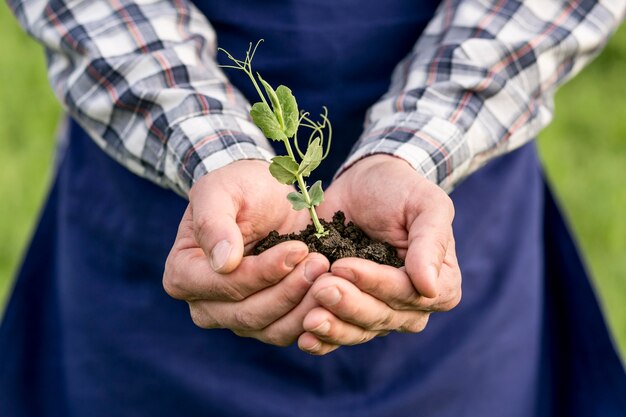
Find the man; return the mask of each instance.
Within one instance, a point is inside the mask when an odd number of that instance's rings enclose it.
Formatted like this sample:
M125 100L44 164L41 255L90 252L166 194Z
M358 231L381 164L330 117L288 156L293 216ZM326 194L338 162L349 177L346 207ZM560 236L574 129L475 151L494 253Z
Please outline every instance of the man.
M556 322L550 314L551 292L543 288L554 265L542 246L548 202L532 145L506 155L460 183L490 159L524 145L549 121L552 91L599 50L624 13L624 2L485 2L466 0L433 2L227 2L164 2L11 2L22 24L48 47L52 85L80 126L72 124L70 144L39 232L3 324L2 351L6 363L0 384L13 399L3 415L112 415L294 415L543 415L553 411L583 415L620 410L616 394L625 381L594 302L587 305L588 335L545 333ZM321 178L328 183L335 168L340 172L327 191L322 217L340 209L373 236L391 242L406 259L405 271L348 258L333 264L296 242L287 242L258 257L243 256L252 244L271 230L294 231L306 224L305 214L292 211L285 197L290 188L277 184L266 169L272 149L247 117L249 87L225 77L215 63L215 28L221 46L233 51L262 36L267 39L256 66L270 83L290 85L306 110L329 105L336 129L333 157ZM200 328L223 328L270 344L262 344L218 330L202 331L192 326L181 305L166 298L160 287L161 270L174 235L174 219L183 216L166 264L163 284L168 294L189 303L192 319ZM434 317L428 331L418 335L384 334L423 331L431 312L452 309L460 299L460 273L452 227L453 203L445 194L458 185L453 197L457 217L454 228L464 279L464 304L450 313ZM565 363L592 356L594 366L563 370L551 350L568 345ZM363 344L322 358L309 357L292 348L275 348L296 342L303 351L323 355L345 345ZM189 203L131 174L129 170L189 198ZM591 395L578 396L602 381L613 383ZM573 277L584 283L580 265L572 258ZM82 129L124 168L105 157ZM33 392L41 400L35 405L25 399ZM597 351L585 350L592 335ZM389 74L397 67L387 94ZM360 124L368 107L365 131ZM33 255L46 253L36 264Z

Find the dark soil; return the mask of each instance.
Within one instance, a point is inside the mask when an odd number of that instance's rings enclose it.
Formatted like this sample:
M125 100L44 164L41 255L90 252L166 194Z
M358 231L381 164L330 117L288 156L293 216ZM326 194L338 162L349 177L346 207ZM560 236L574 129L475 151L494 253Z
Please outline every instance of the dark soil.
M298 240L307 244L309 251L321 253L327 257L331 263L338 259L346 257L357 257L373 261L382 264L400 267L404 265L404 261L398 257L395 248L389 244L371 239L356 225L352 221L345 225L345 216L343 212L339 211L334 214L331 224L321 219L320 220L325 229L330 231L328 235L319 239L315 235L315 229L313 225L309 225L299 233L293 233L286 235L280 235L275 231L270 232L266 237L259 242L253 250L253 254L257 255L278 244L290 240Z

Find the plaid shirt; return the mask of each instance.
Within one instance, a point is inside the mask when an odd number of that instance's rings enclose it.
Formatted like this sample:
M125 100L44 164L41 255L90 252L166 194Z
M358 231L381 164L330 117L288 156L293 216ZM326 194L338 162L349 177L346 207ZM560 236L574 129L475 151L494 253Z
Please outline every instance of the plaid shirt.
M207 19L190 3L184 0L101 1L95 0L7 0L25 29L46 47L51 86L72 115L105 151L135 173L186 196L193 183L206 173L240 159L271 159L273 149L248 116L249 104L230 83L215 62L216 36ZM551 120L554 90L598 53L625 14L626 0L444 0L410 55L399 64L393 74L390 90L367 113L364 132L340 172L361 158L376 153L389 153L403 158L426 177L448 190L491 158L517 148L534 137Z

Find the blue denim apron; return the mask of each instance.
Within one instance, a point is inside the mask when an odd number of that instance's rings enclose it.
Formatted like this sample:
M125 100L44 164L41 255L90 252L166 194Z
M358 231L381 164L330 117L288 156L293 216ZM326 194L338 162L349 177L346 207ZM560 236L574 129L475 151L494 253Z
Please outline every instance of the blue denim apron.
M465 181L452 195L458 213L454 225L464 285L462 304L452 312L434 315L424 333L414 335L393 334L359 346L345 347L326 357L311 357L294 347L280 348L238 337L227 330L203 330L193 326L186 303L168 298L161 286L162 269L186 203L174 194L132 174L104 154L75 123L71 124L68 146L0 329L0 416L238 416L438 416L624 416L626 381L583 267L544 182L534 145L530 144L491 163ZM248 42L266 38L254 65L270 83L290 85L303 108L313 112L328 104L336 133L331 160L326 161L320 177L328 182L360 133L365 110L385 92L393 66L406 55L435 11L438 1L306 0L215 0L196 3L216 28L220 45L235 53L246 50ZM256 96L241 74L228 73L235 84L253 101Z

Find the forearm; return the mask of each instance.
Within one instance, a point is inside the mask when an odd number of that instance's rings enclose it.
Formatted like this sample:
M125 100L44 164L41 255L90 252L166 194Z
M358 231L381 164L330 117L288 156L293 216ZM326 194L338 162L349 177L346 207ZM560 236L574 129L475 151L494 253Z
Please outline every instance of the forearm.
M232 87L215 62L216 44L214 32L202 14L186 1L153 1L137 3L124 0L110 2L104 1L51 2L9 0L9 4L25 29L46 47L50 81L57 96L73 116L105 151L134 172L185 195L193 183L204 174L239 159L268 159L271 155L271 148L262 134L249 120L248 104L241 94Z
M368 111L365 131L341 172L358 160L370 154L387 153L401 157L428 178L449 191L460 181L492 158L515 149L533 138L552 118L553 96L557 87L574 75L600 51L623 17L626 1L530 1L520 2L508 0L489 2L477 0L444 1L411 54L395 70L390 91Z

